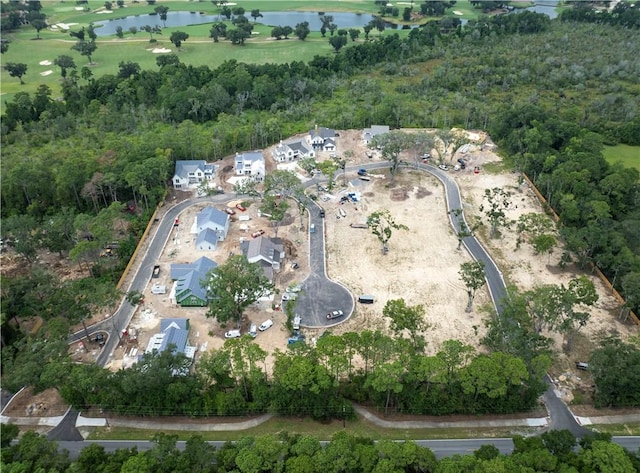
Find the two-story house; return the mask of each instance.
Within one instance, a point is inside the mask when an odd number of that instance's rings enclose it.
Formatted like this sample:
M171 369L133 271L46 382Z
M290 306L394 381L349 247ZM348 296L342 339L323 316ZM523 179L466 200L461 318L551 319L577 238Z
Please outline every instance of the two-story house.
M309 132L309 140L313 148L317 150L328 151L332 152L336 150L336 136L335 130L316 126L317 127Z
M298 159L313 158L316 156L315 152L309 144L301 138L285 141L281 141L275 148L273 152L274 160L279 163L291 162Z
M275 272L280 270L282 262L285 257L284 245L280 239L274 239L263 236L247 241L241 242L241 250L249 262L254 263L259 263L263 269L265 274L270 281L274 281Z
M172 179L174 189L179 190L187 190L195 187L202 182L207 180L211 180L214 178L216 170L216 165L207 162L203 160L181 160L176 162L175 169L175 173Z
M256 151L237 153L235 159L235 172L236 176L245 176L254 178L255 180L259 182L263 181L266 173L265 166L265 161L263 153L260 149Z
M223 241L226 237L228 233L230 224L230 216L226 213L214 207L204 207L196 216L194 224L191 229L191 233L200 235L202 233L208 230L210 235L214 231L217 241Z

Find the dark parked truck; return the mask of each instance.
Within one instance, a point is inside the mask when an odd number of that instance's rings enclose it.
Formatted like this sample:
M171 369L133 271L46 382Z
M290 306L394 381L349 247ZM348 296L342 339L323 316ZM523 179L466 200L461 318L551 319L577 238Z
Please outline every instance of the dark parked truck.
M160 265L156 265L153 267L152 278L158 278L160 273Z
M364 304L373 304L374 302L374 296L372 295L360 295L358 298L358 302Z

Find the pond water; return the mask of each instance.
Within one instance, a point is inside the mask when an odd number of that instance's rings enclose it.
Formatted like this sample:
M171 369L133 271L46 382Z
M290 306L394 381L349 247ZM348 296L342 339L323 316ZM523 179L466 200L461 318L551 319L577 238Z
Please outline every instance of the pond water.
M258 18L258 22L270 26L290 26L295 29L296 24L307 21L311 31L319 31L322 25L319 12L309 12L291 11L289 12L262 12L263 17ZM116 27L121 26L125 34L133 25L139 30L146 25L153 26L164 26L158 14L144 14L117 19L110 19L94 23L97 35L102 36L116 35ZM165 23L167 27L175 27L218 22L223 18L216 14L210 15L197 12L180 11L180 12L167 12L167 19ZM340 28L360 28L366 25L373 19L373 15L344 12L327 12L324 14L333 16L335 24ZM514 12L529 11L546 14L552 19L558 17L555 8L560 0L544 0L543 5L537 5L524 9L518 9ZM387 23L387 28L394 29L403 27ZM251 22L250 11L244 14ZM466 23L467 19L462 19L462 24Z
M257 19L259 23L271 26L290 26L295 29L296 24L307 21L311 31L318 31L322 25L319 14L315 12L304 12L293 11L289 12L263 12L261 17ZM117 26L121 26L124 32L128 31L130 27L136 26L139 30L146 25L153 26L164 26L158 15L145 14L141 15L102 21L94 23L96 34L102 36L115 35ZM181 11L182 12L167 12L167 19L165 23L167 27L174 27L218 22L225 17L220 17L216 14L212 15ZM363 14L340 12L325 12L325 15L333 16L335 24L340 28L355 28L362 27L369 23L374 17L369 14ZM250 18L250 11L244 14L252 23L254 19Z
M541 5L537 5L523 9L526 11L531 11L537 13L545 14L552 19L557 18L558 14L555 9L557 6L560 0L543 0ZM519 9L515 11L522 11L522 9Z

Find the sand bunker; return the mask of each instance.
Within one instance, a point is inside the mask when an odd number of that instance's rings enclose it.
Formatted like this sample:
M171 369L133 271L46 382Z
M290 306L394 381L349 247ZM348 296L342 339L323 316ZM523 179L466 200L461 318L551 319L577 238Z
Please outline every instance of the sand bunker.
M111 10L102 10L95 13L100 14L110 14L114 12Z
M463 12L457 11L455 11L451 12L455 15L462 16L463 14Z
M44 60L39 62L39 65L47 66L52 64L52 62L48 60Z
M167 53L171 52L171 49L163 48L154 48L152 51L152 53L156 54L163 53Z
M51 28L54 29L58 28L61 29L66 30L70 29L70 27L79 24L77 23L67 23L69 24L61 23L57 23L56 25L52 25Z
M47 76L53 73L53 71L51 70L46 70L48 71L44 71L39 74L42 76Z

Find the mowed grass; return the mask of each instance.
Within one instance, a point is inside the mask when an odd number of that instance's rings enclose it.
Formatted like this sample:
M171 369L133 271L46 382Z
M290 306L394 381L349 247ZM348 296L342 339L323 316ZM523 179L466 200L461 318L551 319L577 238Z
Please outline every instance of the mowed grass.
M625 167L632 167L638 169L640 172L640 146L633 146L622 144L614 146L605 146L603 153L604 157L609 163L613 164L620 161Z
M416 429L390 429L382 428L363 420L348 421L343 425L342 421L335 420L327 423L319 423L308 419L288 418L277 417L270 420L256 427L247 430L235 431L206 432L194 430L186 431L163 431L168 434L177 435L180 440L185 440L196 434L201 435L207 441L234 441L249 436L256 436L286 432L312 436L320 440L330 440L335 433L343 430L352 435L365 437L377 440L408 440L462 438L497 438L510 437L515 434L526 435L533 435L541 433L540 429L526 427L446 428ZM144 440L149 439L158 431L128 428L111 427L109 428L97 428L90 434L89 439L94 440Z
M23 78L24 84L1 69L0 78L2 86L0 111L4 111L6 103L12 101L17 92L35 93L41 84L47 85L52 91L54 99L61 95L61 70L54 65L41 65L42 60L53 62L59 55L70 55L74 60L78 70L88 66L95 78L108 74L117 74L119 62L136 62L145 70L155 70L158 54L152 53L153 49L170 49L185 64L215 68L227 60L234 59L239 62L260 64L298 61L307 62L317 55L330 55L335 54L327 39L318 32L312 32L305 41L300 41L293 34L289 39L277 41L270 37L272 27L257 23L254 29L256 33L242 46L233 46L227 41L213 42L209 36L211 24L164 28L161 33L152 35L156 42L151 43L149 34L141 31L134 35L127 31L122 39L115 36L99 37L97 41L97 49L92 57L92 63L71 48L75 43L68 30L48 29L40 32L40 39L36 39L36 31L28 25L18 31L4 34L10 41L9 50L2 56L3 64L10 62L27 64L27 71ZM101 3L90 3L92 12L77 11L74 3L44 3L43 10L52 26L61 23L71 26L70 30L77 31L93 22L109 19L153 12L153 7L143 2L136 4L127 1L127 8L115 8L111 14L97 14L104 9ZM257 8L262 11L319 10L318 4L304 0L278 1L255 0L247 2L238 2L246 11L247 17L251 20L250 11ZM330 1L322 4L323 11L347 11L374 13L378 10L373 3L362 0ZM170 11L201 11L215 15L220 10L211 2L168 1L157 4L169 7ZM172 32L177 30L184 31L190 36L178 52L169 39ZM407 30L387 30L384 34L408 34ZM355 44L350 41L346 47L363 42L364 32ZM51 71L47 76L41 74Z

